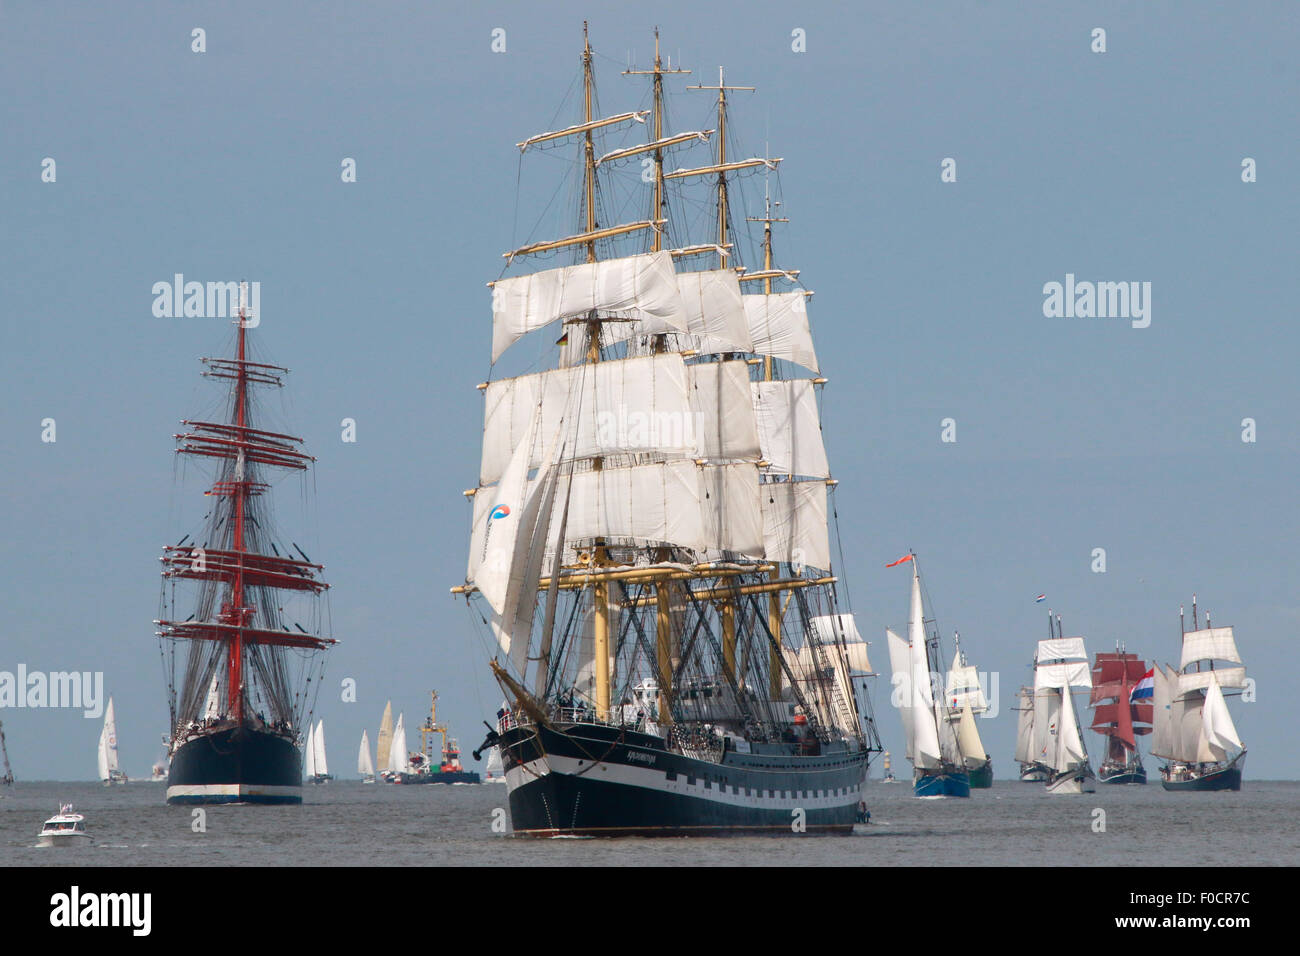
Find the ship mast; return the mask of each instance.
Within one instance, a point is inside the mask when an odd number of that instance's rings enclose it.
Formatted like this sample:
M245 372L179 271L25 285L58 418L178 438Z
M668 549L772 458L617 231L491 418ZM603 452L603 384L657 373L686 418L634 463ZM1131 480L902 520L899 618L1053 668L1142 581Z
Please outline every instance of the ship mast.
M654 187L650 220L659 220L663 215L665 202L664 189L665 181L663 165L663 75L668 74L688 74L692 71L672 67L664 68L659 46L659 31L656 26L654 33L655 41L654 67L650 70L627 69L623 75L649 75L653 77L652 88L653 144ZM657 252L662 250L662 230L656 230L653 236L651 251Z
M755 87L727 86L724 80L724 69L720 65L718 86L694 86L687 89L702 91L707 90L716 90L718 94L717 107L717 140L718 144L717 161L717 239L719 262L718 268L725 268L726 262L728 208L726 142L726 127L727 95L728 91L754 91Z

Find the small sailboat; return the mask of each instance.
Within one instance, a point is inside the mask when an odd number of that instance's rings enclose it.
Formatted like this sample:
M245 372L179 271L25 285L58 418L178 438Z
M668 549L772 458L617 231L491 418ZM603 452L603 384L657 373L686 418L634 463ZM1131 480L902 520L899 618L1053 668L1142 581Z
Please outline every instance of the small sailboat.
M314 729L310 730L305 750L306 776L308 782L315 784L324 783L334 778L329 774L326 756L323 720L320 720Z
M75 812L71 803L61 805L59 812L45 822L39 834L38 846L45 847L90 845L92 839L86 829L83 815Z
M374 765L372 761L367 731L363 730L359 751L357 772L362 778L363 783L372 784L376 782Z
M377 739L376 766L381 770L381 775L387 771L389 765L391 748L394 730L391 709L391 701L388 701L385 706Z
M1083 637L1062 638L1058 614L1054 637L1039 642L1035 660L1035 760L1047 769L1046 790L1054 794L1074 794L1095 792L1094 776L1080 729L1072 694L1075 688L1092 688L1087 656ZM1049 629L1052 620L1049 610Z
M15 781L10 765L7 750L7 746L4 735L2 722L0 722L0 755L3 759L3 775L0 775L0 785L7 786L12 786Z
M1118 647L1115 652L1098 652L1093 668L1090 705L1095 710L1091 729L1107 738L1107 751L1098 771L1099 782L1110 784L1146 784L1147 778L1138 748L1137 737L1151 733L1153 713L1151 699L1138 699L1140 694L1152 687L1147 666L1141 658Z
M505 783L505 773L499 747L494 746L489 749L485 770L483 783Z
M938 635L936 631L928 641L925 633L921 587L915 554L910 554L898 562L911 561L913 569L909 623L909 640L905 641L891 630L886 631L899 710L907 740L907 755L914 768L913 783L915 796L945 796L970 797L970 781L957 736L944 699L936 697L931 686L931 674L938 672Z
M1023 782L1045 782L1049 774L1048 770L1036 760L1035 742L1035 700L1033 688L1022 686L1018 692L1017 701L1017 739L1015 757L1020 769L1019 780Z
M123 784L127 783L127 777L119 767L116 726L113 699L110 697L105 714L105 719L98 745L98 766L99 778L104 785Z
M1246 754L1227 707L1223 689L1236 690L1245 687L1246 675L1231 627L1212 628L1208 612L1204 629L1198 629L1195 594L1193 598L1193 632L1183 630L1181 661L1178 669L1156 667L1153 676L1153 753L1170 761L1161 768L1162 786L1168 791L1199 791L1240 790ZM1217 661L1231 665L1215 667Z
M410 773L410 765L405 732L403 715L399 713L396 725L392 733L387 766L383 774L384 781L392 783L402 783L402 775Z
M992 758L987 753L977 730L975 716L987 712L988 702L975 667L970 665L961 649L959 634L954 633L955 650L952 665L945 680L945 698L949 713L949 722L956 722L956 734L972 788L983 789L991 788L993 780Z

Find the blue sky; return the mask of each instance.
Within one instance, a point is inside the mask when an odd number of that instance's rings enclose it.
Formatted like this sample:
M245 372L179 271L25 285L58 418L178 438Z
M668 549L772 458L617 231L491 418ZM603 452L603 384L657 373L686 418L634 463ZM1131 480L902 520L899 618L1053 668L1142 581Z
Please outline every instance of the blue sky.
M824 416L852 602L884 668L883 627L906 622L908 576L884 563L917 550L944 634L958 628L974 664L999 673L1004 713L1044 630L1040 592L1095 652L1122 642L1143 656L1177 660L1177 609L1196 590L1219 623L1234 624L1259 700L1231 705L1256 778L1297 778L1300 765L1287 737L1295 690L1289 650L1297 630L1296 383L1297 67L1300 15L1292 4L783 4L614 6L482 4L135 4L120 8L0 3L0 209L3 215L4 338L0 358L0 465L4 470L0 670L102 670L116 702L124 769L138 774L156 758L167 711L155 637L159 550L204 514L200 482L173 483L174 425L212 402L196 358L221 352L230 331L219 319L155 319L151 286L179 272L201 281L247 277L262 282L261 348L292 371L280 416L317 456L314 508L303 516L295 480L280 485L281 520L327 569L336 637L325 686L355 677L359 703L321 697L334 763L348 769L362 727L375 729L387 698L415 724L432 687L467 750L499 700L464 608L446 590L463 578L469 511L460 491L475 483L490 332L488 281L500 275L502 252L529 237L559 179L545 159L520 165L514 143L551 125L578 72L582 18L590 19L604 112L642 107L646 83L618 75L630 57L649 63L653 27L692 78L668 83L679 129L707 121L708 98L680 88L718 75L759 90L736 101L735 135L782 158L780 256L816 294L810 316L826 376ZM90 777L99 725L70 711L3 711L14 771L24 779ZM1152 323L1044 317L1042 286L1070 273L1081 279L1152 283ZM1015 728L1009 716L981 725L1001 776L1009 773ZM876 696L885 743L901 752L901 730L883 691ZM342 158L357 159L358 182L340 182ZM956 419L957 442L940 442L940 421ZM944 157L957 160L957 182L939 181ZM357 442L342 443L340 420L357 420ZM206 29L207 53L191 52L192 28ZM1107 30L1107 52L1091 52L1093 28ZM1258 182L1242 183L1243 158L1257 161ZM41 182L43 158L57 161L57 182ZM45 417L57 420L57 442L40 441ZM1257 421L1257 442L1240 441L1245 417ZM807 52L791 51L793 29L806 30ZM1091 572L1096 547L1106 548L1107 572ZM496 27L506 30L506 53L490 51Z

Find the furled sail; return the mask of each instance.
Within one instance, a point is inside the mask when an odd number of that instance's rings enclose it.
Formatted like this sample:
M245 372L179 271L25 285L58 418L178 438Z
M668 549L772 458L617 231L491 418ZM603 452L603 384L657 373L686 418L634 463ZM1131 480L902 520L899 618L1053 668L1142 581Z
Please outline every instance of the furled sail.
M772 473L827 478L830 473L823 441L814 387L811 381L804 379L751 382L753 404L762 456L769 463L768 470Z
M496 281L492 289L493 315L492 363L523 335L561 319L584 316L594 311L601 314L617 313L639 321L639 332L687 332L687 320L670 254L665 251L563 267ZM611 323L624 329L612 329L611 342L634 334L630 323Z

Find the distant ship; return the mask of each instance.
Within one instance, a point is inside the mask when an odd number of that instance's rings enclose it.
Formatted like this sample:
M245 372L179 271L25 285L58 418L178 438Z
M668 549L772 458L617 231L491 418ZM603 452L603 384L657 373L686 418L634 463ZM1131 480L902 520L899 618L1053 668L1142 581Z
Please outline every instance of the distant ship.
M1095 778L1081 733L1073 696L1074 688L1091 688L1087 651L1082 637L1063 638L1059 614L1055 620L1056 630L1051 638L1039 642L1035 659L1035 716L1034 721L1035 763L1047 770L1046 791L1055 794L1075 794L1095 792ZM1052 625L1052 616L1049 610L1049 633Z
M531 374L497 375L485 384L483 449L475 488L467 576L454 592L481 597L471 616L488 624L501 652L490 666L509 704L478 751L502 749L514 832L538 836L850 833L860 816L867 765L880 746L864 729L851 688L841 580L831 571L827 497L832 487L819 421L820 372L798 272L773 265L772 225L784 221L766 195L751 246L733 231L742 172L776 169L778 159L728 156L728 85L718 76L714 128L689 132L665 131L662 82L675 71L656 52L653 68L629 71L651 78L651 108L602 117L594 110L593 51L584 38L576 123L520 142L521 151L572 148L580 233L524 245L505 255L507 266L558 252L560 265L492 282L493 364L520 338L535 331ZM716 150L703 165L675 168L667 162L678 149L699 148L716 133ZM639 158L646 173L634 196L606 209ZM647 209L637 222L618 223L607 210ZM600 141L630 129L635 141L613 149Z
M992 787L993 779L992 761L985 748L978 732L975 717L988 711L988 702L975 667L969 664L961 647L959 634L954 633L955 650L952 664L945 678L945 701L948 711L947 719L954 728L972 789L987 789Z
M1098 781L1109 784L1146 784L1147 777L1137 745L1137 738L1152 732L1152 704L1150 699L1136 700L1133 695L1149 672L1142 659L1117 647L1116 653L1098 652L1093 667L1090 705L1095 709L1091 729L1107 738L1106 755L1098 770ZM1148 679L1146 689L1152 687Z
M367 730L363 730L359 747L357 772L361 777L363 783L372 784L376 782L375 768L372 760Z
M206 494L210 507L204 525L163 550L163 620L156 621L168 678L171 754L166 796L167 803L301 803L302 797L301 733L308 723L311 682L324 668L318 653L334 643L333 638L304 629L292 609L301 600L301 619L328 624L327 610L316 601L327 588L316 565L295 542L282 538L266 498L274 472L304 472L315 459L298 449L303 439L254 427L256 387L281 387L288 369L252 360L249 354L247 288L241 283L234 358L205 358L205 376L228 384L225 417L219 421L183 421L184 431L176 435L178 454L216 463L215 479ZM188 582L198 585L192 603L181 607L175 586Z
M913 553L893 564L910 561L913 571L908 631L909 639L905 641L891 630L886 631L895 686L902 688L903 699L897 704L907 740L907 757L913 763L913 791L917 797L943 796L969 797L971 788L969 772L957 732L963 716L969 715L969 705L961 713L953 714L946 702L931 686L931 675L940 673L939 636L936 629L927 638L918 563ZM986 758L981 744L976 761L981 764ZM973 730L973 719L965 725Z
M110 696L105 713L104 723L98 743L98 768L99 778L104 785L124 784L128 782L126 774L120 769L119 762L116 725L113 700Z
M408 784L440 783L444 784L467 783L476 784L481 782L480 775L476 772L464 770L460 760L461 751L456 741L448 737L448 727L437 722L436 713L437 691L431 693L431 711L421 728L421 749L409 756L409 770L401 774L399 783ZM441 749L436 751L434 747L434 737L441 734ZM435 756L440 754L440 758L435 765Z
M1033 688L1022 686L1017 693L1017 705L1014 709L1017 714L1017 740L1015 754L1015 759L1019 766L1019 780L1023 782L1044 782L1048 779L1049 771L1044 765L1038 762L1035 741L1035 697Z
M1161 768L1162 786L1169 791L1240 790L1246 754L1227 707L1223 689L1240 690L1246 686L1246 674L1231 627L1211 627L1208 611L1204 629L1198 629L1196 599L1193 595L1193 631L1183 629L1180 667L1156 667L1153 676L1153 754L1169 761ZM1184 614L1180 607L1180 624Z
M15 781L11 768L7 751L7 745L3 729L3 723L0 721L0 755L3 759L3 774L0 778L0 785L7 786L12 786Z

